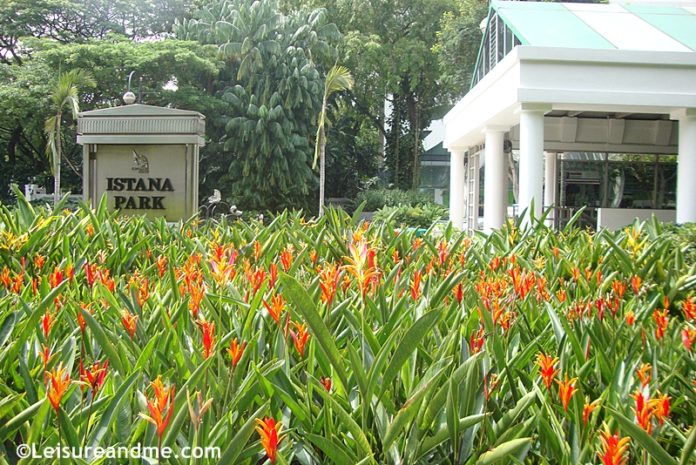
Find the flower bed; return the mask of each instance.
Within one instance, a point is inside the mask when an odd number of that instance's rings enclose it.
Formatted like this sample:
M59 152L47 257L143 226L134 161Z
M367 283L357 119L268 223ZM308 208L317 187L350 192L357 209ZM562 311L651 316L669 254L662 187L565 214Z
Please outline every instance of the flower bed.
M590 463L650 463L666 465L693 463L695 406L696 278L657 224L638 225L618 233L591 234L571 227L555 233L541 225L525 231L512 224L488 238L470 238L448 229L420 237L379 225L355 224L352 219L332 209L322 220L306 223L299 215L281 214L267 226L256 223L188 223L176 226L140 218L117 218L102 209L53 215L21 201L17 209L0 208L0 441L7 460L13 464L17 446L145 446L177 453L194 446L219 447L220 457L196 459L162 458L161 463L255 464L264 462L301 464Z

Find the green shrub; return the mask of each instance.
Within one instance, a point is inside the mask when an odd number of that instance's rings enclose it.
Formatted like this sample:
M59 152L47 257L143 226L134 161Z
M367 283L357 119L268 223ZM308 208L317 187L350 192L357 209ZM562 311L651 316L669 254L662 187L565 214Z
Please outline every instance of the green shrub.
M406 191L398 189L370 189L359 193L356 200L356 205L366 202L363 211L377 211L384 207L389 207L401 205L411 206L422 205L432 202L428 194L413 190Z
M674 244L676 248L678 248L684 251L684 258L687 265L691 266L696 263L696 223L688 223L680 225L669 224L664 226L664 232Z
M448 210L444 207L433 203L414 206L403 205L390 207L385 207L376 212L372 221L381 221L386 222L394 227L405 227L428 228L436 221L446 218L448 214Z

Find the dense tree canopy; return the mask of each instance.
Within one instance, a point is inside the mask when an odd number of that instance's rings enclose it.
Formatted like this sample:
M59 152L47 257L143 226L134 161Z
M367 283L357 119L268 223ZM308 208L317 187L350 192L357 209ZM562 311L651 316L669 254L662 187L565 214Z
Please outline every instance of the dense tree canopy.
M280 13L274 0L217 2L195 13L192 20L183 22L177 31L179 35L219 45L221 55L226 60L227 70L219 78L219 95L227 104L220 116L225 123L226 139L223 147L230 157L222 181L229 180L235 200L253 208L305 207L315 186L315 177L310 168L313 149L310 137L320 107L323 88L322 70L337 58L336 45L341 38L335 25L327 22L324 10L302 11L289 14Z
M201 111L207 118L207 144L201 152L201 196L208 196L214 188L243 209L277 209L299 206L315 210L318 172L310 167L326 73L335 64L345 65L355 78L354 89L333 94L328 101L326 197L352 197L379 173L384 182L407 188L417 185L423 132L435 115L466 91L479 40L478 25L486 10L486 3L473 0L338 0L334 1L238 0L9 0L0 4L0 98L5 106L0 118L0 198L9 196L9 183L23 184L33 180L49 187L51 179L43 123L49 112L49 92L60 74L77 68L91 72L97 85L80 93L81 110L120 105L130 71L134 71L132 88L140 102ZM63 186L78 193L81 188L81 153L75 142L73 120L66 115L63 126Z

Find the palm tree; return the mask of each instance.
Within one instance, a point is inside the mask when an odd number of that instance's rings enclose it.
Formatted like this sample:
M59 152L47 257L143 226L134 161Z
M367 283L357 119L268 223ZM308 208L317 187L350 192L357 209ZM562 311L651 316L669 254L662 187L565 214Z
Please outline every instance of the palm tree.
M79 102L78 87L83 86L95 87L96 83L88 72L77 69L60 74L56 83L51 92L50 98L52 115L45 120L44 131L48 138L47 155L51 158L52 172L54 179L54 207L58 204L60 197L60 170L62 154L62 143L61 138L63 113L66 109L71 112L73 119L77 118L79 111Z
M325 88L321 110L318 120L318 126L315 143L315 151L313 165L313 169L316 169L317 160L320 160L319 214L320 218L323 214L324 204L325 178L325 148L326 144L325 125L329 123L327 115L328 107L328 99L334 93L352 89L354 81L350 72L345 66L333 66L326 75L325 82Z

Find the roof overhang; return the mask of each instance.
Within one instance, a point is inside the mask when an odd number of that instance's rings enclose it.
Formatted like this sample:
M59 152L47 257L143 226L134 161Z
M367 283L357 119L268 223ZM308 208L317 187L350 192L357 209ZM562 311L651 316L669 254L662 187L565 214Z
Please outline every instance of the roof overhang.
M202 147L205 143L205 117L200 112L138 104L135 104L83 112L78 115L77 142L81 144L196 144Z
M508 130L519 123L519 114L522 109L540 109L546 112L557 111L574 111L669 115L677 119L681 113L696 108L696 52L658 52L650 51L579 49L532 46L517 46L494 67L445 117L445 147L450 149L471 147L482 143L486 127Z

